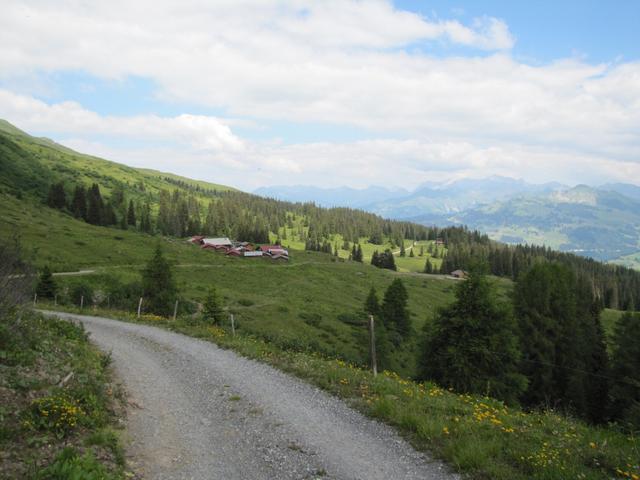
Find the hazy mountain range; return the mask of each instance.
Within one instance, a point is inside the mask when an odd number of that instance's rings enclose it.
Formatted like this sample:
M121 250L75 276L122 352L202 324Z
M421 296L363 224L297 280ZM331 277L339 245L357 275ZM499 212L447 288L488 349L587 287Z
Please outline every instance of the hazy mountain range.
M634 266L640 254L640 185L613 183L596 186L579 185L572 187L558 183L534 184L517 179L495 176L483 179L467 179L444 183L426 183L411 191L373 187L361 190L345 187L330 189L300 186L267 187L256 190L256 194L294 201L311 201L324 206L348 206L360 208L394 219L407 219L425 224L464 224L487 233L494 239L512 243L531 243L542 244L565 251L570 251L608 261L615 260Z

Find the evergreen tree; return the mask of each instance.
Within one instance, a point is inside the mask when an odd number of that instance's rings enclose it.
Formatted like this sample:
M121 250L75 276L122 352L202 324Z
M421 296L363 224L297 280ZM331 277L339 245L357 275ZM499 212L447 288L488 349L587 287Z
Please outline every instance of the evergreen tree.
M612 416L622 424L625 428L636 431L640 429L640 314L627 312L618 321L615 328L613 337L612 374L614 379L611 391L612 401Z
M47 200L47 205L52 208L60 209L61 210L67 207L66 195L63 182L59 182L51 185L50 187Z
M140 223L140 231L147 233L151 233L152 231L151 217L150 206L146 201L142 208Z
M131 199L128 206L127 217L127 224L134 227L136 226L136 217L135 212L134 205L132 200Z
M98 185L94 183L89 190L88 197L87 222L94 225L103 225L103 214L104 206L103 202Z
M381 309L378 297L376 292L375 287L372 286L367 297L365 301L364 310L366 314L371 315L379 318L381 314Z
M36 292L39 298L54 298L57 291L57 286L56 284L49 266L45 265L39 277L38 282L36 288Z
M473 272L466 281L456 284L456 299L453 304L440 310L432 323L426 327L423 351L420 358L420 378L433 380L446 387L451 387L460 392L478 393L494 396L513 403L526 387L526 378L518 372L519 351L515 323L506 305L498 303L491 284L481 273Z
M224 313L221 302L219 298L216 290L214 286L210 286L209 290L203 306L203 318L207 323L214 324L219 324L223 321Z
M424 256L424 246L421 245L420 248L419 256L421 257Z
M428 274L432 274L433 272L433 267L428 257L425 264L425 267L424 272Z
M411 248L409 256L410 257L412 258L415 257L414 250L414 248Z
M168 316L172 314L174 305L178 292L170 263L164 257L159 243L155 249L154 254L147 264L142 273L142 278L143 296L147 310L159 315Z
M371 261L371 265L375 266L379 268L380 268L380 265L379 254L377 250L375 250L372 255Z
M385 293L382 305L381 310L385 325L387 329L392 330L398 334L400 339L405 339L412 333L410 314L407 307L408 297L407 291L401 279L396 278L387 289Z
M590 282L577 278L572 269L558 263L541 263L535 265L520 277L514 289L514 305L519 324L522 355L521 372L527 376L529 385L522 398L525 404L535 406L558 405L594 422L605 421L608 395L608 360L599 316L600 310L594 298Z
M390 249L386 249L383 255L381 263L381 267L395 271L397 270L394 257L393 254Z
M76 185L70 209L74 217L78 218L87 219L87 204L86 191L83 185Z
M400 257L405 257L406 253L404 243L404 241L401 241L400 246Z
M357 253L356 257L356 261L360 262L361 264L363 261L363 252L360 244L358 244L356 252Z
M114 207L110 201L104 207L102 218L102 225L108 226L117 225L117 218Z

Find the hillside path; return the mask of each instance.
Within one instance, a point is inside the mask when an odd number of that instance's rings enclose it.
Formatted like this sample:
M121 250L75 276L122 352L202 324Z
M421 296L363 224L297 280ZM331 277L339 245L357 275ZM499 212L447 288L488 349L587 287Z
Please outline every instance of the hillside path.
M82 322L96 344L105 351L111 351L115 372L126 386L132 407L128 417L129 455L132 469L147 479L325 479L458 479L444 465L416 451L389 427L365 417L338 399L267 365L247 359L211 343L153 327L102 318L54 312L47 313Z

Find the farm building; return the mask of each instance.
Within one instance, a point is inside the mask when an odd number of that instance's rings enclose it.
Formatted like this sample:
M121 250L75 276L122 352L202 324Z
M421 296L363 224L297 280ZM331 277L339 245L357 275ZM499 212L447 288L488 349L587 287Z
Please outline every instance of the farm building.
M206 246L211 246L216 248L221 247L226 247L230 248L233 247L233 244L229 238L225 237L221 237L217 238L202 238L202 244Z
M467 278L468 274L466 271L462 270L456 270L452 272L451 271L450 275L455 278L458 278L463 279Z

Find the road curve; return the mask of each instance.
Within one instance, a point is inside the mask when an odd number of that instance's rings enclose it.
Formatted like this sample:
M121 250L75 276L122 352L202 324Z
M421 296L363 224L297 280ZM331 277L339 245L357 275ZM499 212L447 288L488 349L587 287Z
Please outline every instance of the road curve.
M116 373L125 384L134 406L128 417L129 454L133 469L147 479L304 479L319 478L342 479L458 479L444 465L416 451L391 428L363 416L335 397L271 367L239 356L214 344L157 328L96 317L56 313L55 315L81 321L98 347L111 352Z

